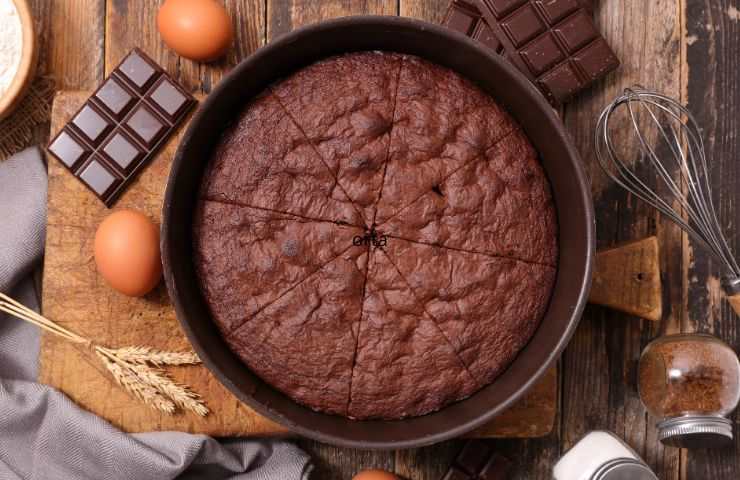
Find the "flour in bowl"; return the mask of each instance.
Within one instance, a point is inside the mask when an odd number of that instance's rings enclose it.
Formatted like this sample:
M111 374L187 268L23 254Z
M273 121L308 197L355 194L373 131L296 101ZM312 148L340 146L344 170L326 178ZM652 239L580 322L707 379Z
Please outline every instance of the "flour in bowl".
M21 60L23 43L21 21L13 0L0 0L0 98L4 95L10 86L19 68Z

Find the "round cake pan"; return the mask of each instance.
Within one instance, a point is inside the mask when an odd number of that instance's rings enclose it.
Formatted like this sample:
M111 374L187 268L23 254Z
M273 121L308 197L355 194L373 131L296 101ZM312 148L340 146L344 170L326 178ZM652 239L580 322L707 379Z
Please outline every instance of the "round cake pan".
M183 329L207 368L241 400L262 414L301 435L335 445L379 449L407 448L431 444L464 434L489 421L515 402L553 366L576 328L588 296L595 241L593 208L589 185L577 152L561 121L547 102L528 80L499 56L460 34L422 21L393 17L361 16L328 21L297 30L262 48L235 68L213 91L195 115L179 147L170 174L163 208L162 245L165 279ZM248 102L269 84L327 56L362 50L386 50L416 55L454 70L476 83L506 108L522 126L537 149L551 184L559 219L560 258L555 287L546 315L532 339L503 374L491 384L467 399L425 416L393 421L359 421L315 412L296 403L252 374L222 340L201 293L193 262L192 223L201 179L216 142Z

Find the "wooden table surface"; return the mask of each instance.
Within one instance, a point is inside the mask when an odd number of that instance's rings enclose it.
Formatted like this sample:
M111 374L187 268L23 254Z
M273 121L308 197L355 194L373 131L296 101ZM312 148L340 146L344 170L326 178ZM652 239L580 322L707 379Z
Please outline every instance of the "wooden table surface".
M688 451L662 447L657 438L654 421L640 404L635 387L635 366L642 348L658 334L682 331L713 332L738 349L740 341L736 318L721 294L718 268L676 228L662 220L654 212L614 186L600 172L594 160L591 138L597 112L622 88L637 82L683 100L704 126L706 145L712 161L712 179L719 202L720 221L728 229L740 224L737 189L740 163L740 0L601 0L596 11L597 23L621 59L622 69L563 109L564 120L582 154L593 183L599 248L656 233L660 239L664 290L664 320L656 324L600 308L588 307L576 334L561 361L561 396L556 429L546 438L522 441L506 440L489 441L517 464L513 479L550 479L551 467L558 457L584 434L593 429L609 429L624 438L655 469L661 479L740 479L740 440L735 440L734 448L717 451ZM225 0L236 27L236 44L225 60L213 65L199 65L178 57L163 45L156 30L155 16L160 2L153 0L31 0L41 38L40 71L54 76L59 89L93 89L133 46L142 47L194 92L208 93L225 72L260 46L301 25L350 14L408 15L438 23L449 0ZM334 448L307 441L298 442L317 459L317 479L348 479L361 467L387 468L414 480L438 480L461 444L460 440L410 451L374 452ZM738 237L731 235L734 251L740 251ZM39 139L48 134L48 127L39 129Z

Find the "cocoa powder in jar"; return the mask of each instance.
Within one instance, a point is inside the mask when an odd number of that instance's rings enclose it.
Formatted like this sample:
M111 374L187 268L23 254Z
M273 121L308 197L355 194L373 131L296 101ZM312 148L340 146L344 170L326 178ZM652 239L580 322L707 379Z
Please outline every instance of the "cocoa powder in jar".
M723 342L709 335L697 334L693 335L675 335L663 337L651 343L641 355L638 378L640 395L645 406L655 415L665 418L675 417L687 414L725 415L735 408L740 398L740 369L737 356L733 350Z

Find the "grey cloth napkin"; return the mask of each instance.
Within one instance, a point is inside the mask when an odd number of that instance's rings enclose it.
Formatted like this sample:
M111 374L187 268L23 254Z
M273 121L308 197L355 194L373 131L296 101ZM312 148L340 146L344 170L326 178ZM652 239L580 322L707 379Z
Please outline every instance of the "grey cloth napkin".
M8 316L0 315L0 480L165 480L170 479L197 480L308 480L312 467L310 457L290 443L273 440L226 440L220 442L205 436L171 432L126 435L98 417L81 409L55 389L36 383L39 333L36 327ZM33 278L28 275L42 257L46 220L46 171L39 151L34 148L25 151L0 164L0 278L0 291L7 292L29 307L38 308L38 297Z
M44 247L46 228L46 210L47 176L46 169L37 149L32 148L15 155L0 165L0 252L0 291L6 291L29 273L32 267L40 260Z

